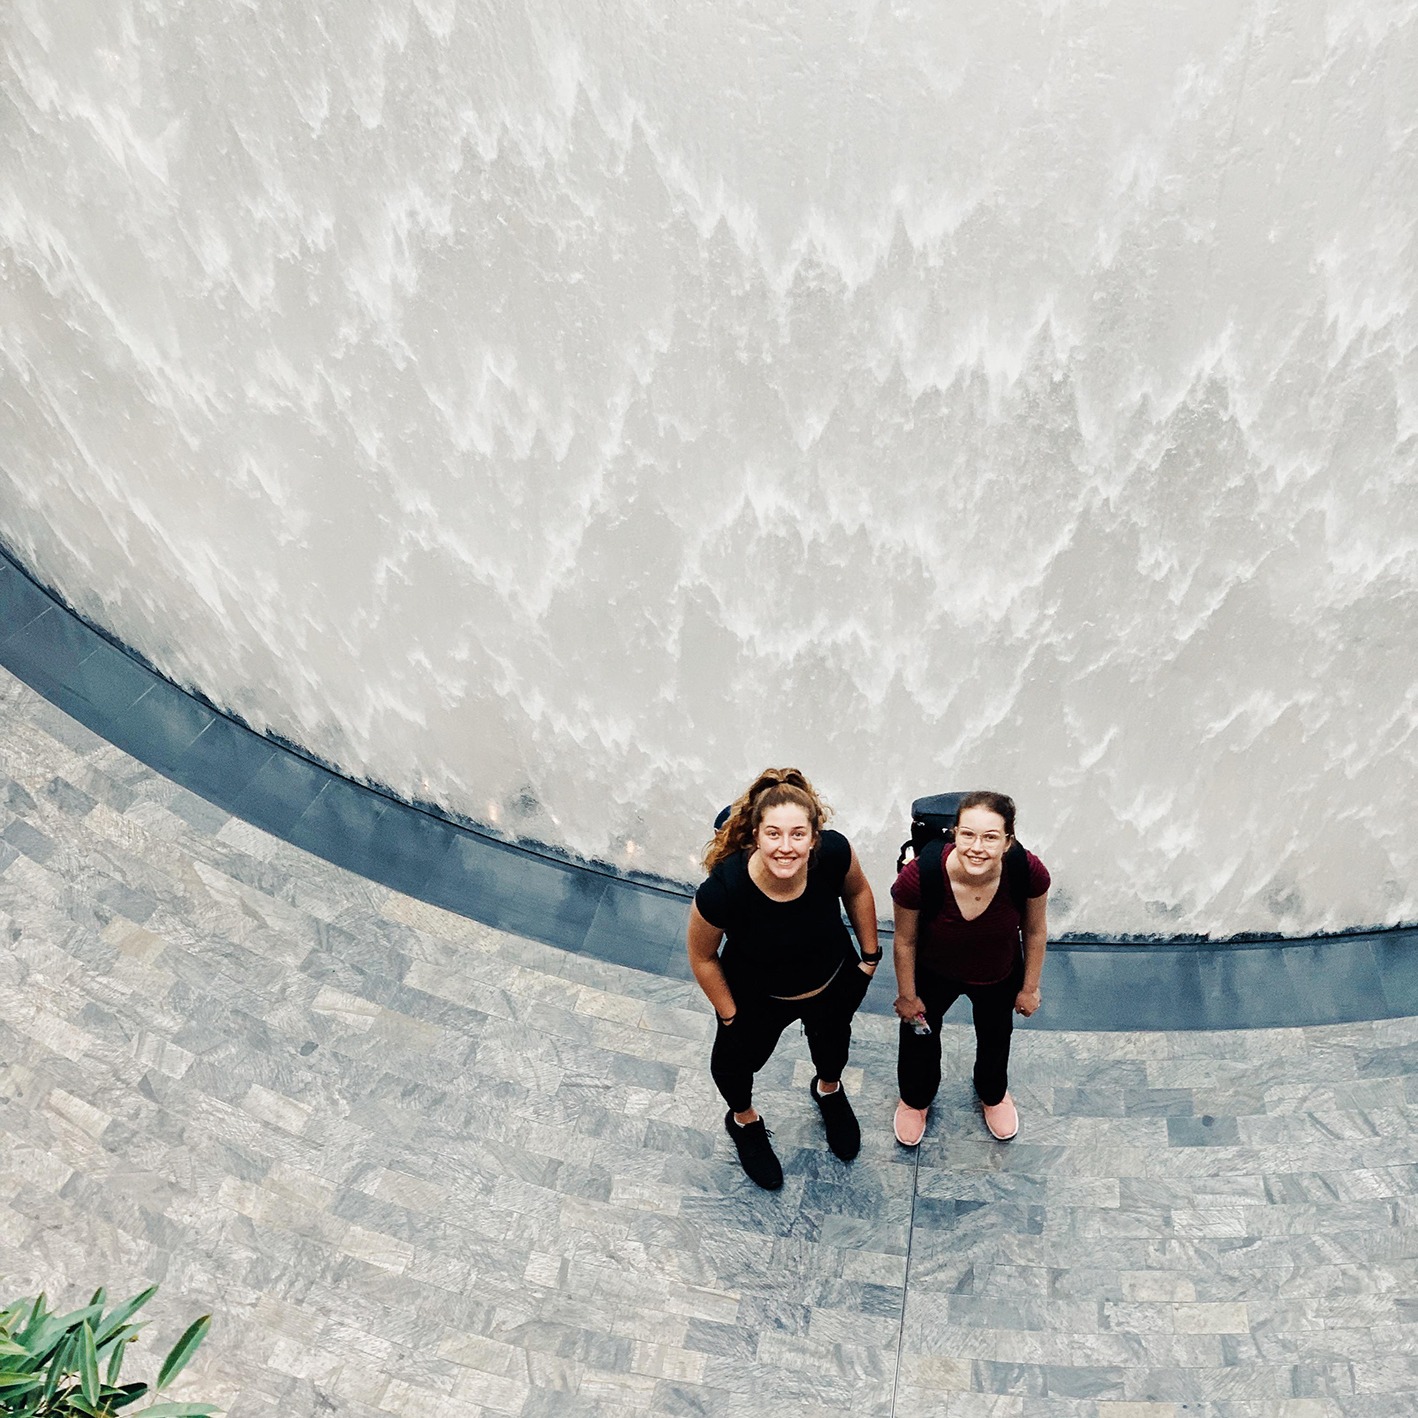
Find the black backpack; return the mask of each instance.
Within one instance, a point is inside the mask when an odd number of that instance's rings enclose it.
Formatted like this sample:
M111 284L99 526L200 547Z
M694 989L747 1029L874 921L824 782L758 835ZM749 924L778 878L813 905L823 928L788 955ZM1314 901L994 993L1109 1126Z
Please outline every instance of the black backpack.
M904 867L909 849L920 864L920 922L924 926L943 906L946 883L943 861L945 841L953 828L960 802L969 794L965 792L953 792L916 799L912 805L911 838L902 845L898 858L897 873ZM1029 874L1027 852L1016 839L1006 851L1002 863L1002 882L1022 921L1028 896Z

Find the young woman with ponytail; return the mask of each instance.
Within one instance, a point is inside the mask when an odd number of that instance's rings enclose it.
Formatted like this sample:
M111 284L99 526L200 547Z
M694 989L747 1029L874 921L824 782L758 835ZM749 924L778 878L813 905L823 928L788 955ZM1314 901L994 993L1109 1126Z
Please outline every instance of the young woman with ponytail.
M767 1062L787 1024L801 1019L816 1072L809 1089L824 1121L829 1148L845 1162L858 1155L861 1132L840 1080L849 1052L852 1018L881 959L873 894L849 841L824 825L829 811L799 769L765 769L737 801L705 851L707 878L697 891L688 926L688 952L695 977L719 1017L710 1071L728 1106L724 1124L747 1175L765 1190L782 1186L783 1174L764 1123L752 1103L752 1078ZM860 957L841 918L844 906L861 947Z

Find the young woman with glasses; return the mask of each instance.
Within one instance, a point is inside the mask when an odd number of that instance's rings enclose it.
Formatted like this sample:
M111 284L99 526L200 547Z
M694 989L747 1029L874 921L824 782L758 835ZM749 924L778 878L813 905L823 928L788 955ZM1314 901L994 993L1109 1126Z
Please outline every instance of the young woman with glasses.
M1014 1013L1029 1017L1041 1006L1040 981L1046 947L1049 872L1038 858L1027 852L1022 911L1004 878L1004 857L1014 837L1015 803L1003 794L980 791L961 799L952 841L946 843L942 860L946 886L941 907L922 929L920 866L915 859L905 865L892 888L895 924L894 959L898 989L895 1010L901 1020L898 1051L899 1100L894 1119L895 1136L905 1146L919 1145L941 1077L940 1029L944 1014L963 993L971 1001L976 1039L974 1083L988 1131L1001 1142L1015 1137L1019 1127L1018 1111L1008 1091L1008 1067Z

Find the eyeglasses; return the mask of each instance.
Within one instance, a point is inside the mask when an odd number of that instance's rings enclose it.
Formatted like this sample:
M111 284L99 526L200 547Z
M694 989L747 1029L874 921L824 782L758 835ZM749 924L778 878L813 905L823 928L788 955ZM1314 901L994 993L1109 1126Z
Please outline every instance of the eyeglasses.
M957 826L954 830L954 841L958 846L969 847L977 844L987 849L993 849L1002 845L1007 834L992 830L980 834L970 829Z

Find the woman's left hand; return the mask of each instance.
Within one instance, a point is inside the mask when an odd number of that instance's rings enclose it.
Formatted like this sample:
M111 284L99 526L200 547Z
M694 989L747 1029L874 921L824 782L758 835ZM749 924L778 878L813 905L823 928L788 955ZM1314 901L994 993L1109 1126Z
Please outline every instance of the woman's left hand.
M1014 1006L1017 1013L1025 1017L1032 1016L1039 1008L1041 1004L1041 993L1037 987L1032 990L1021 990L1018 994Z

